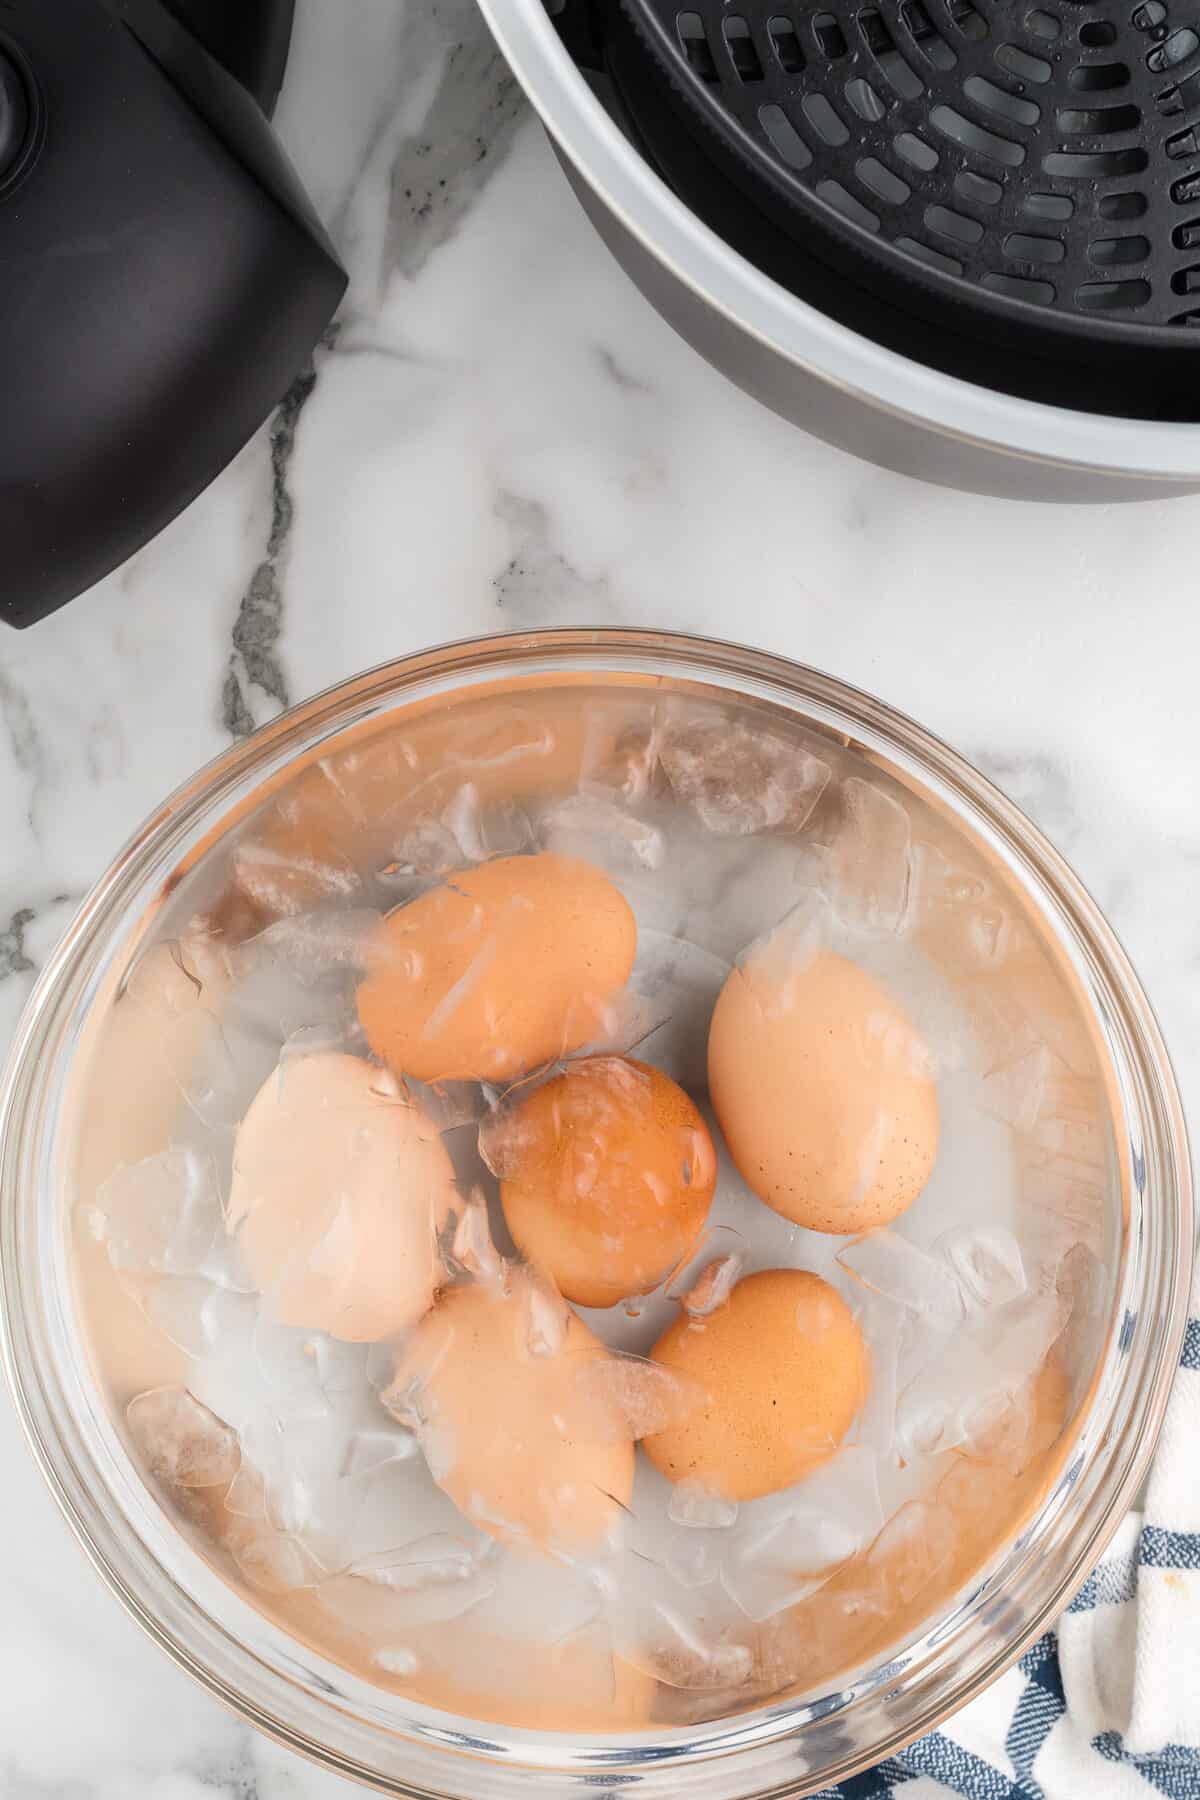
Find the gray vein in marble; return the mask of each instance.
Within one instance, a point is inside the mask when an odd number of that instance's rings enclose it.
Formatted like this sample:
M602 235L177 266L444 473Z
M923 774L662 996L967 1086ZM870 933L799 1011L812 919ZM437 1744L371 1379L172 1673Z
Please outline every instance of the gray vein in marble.
M596 350L596 358L605 374L622 392L648 394L653 391L649 384L622 365L612 351L603 345L597 345Z
M11 678L0 669L0 721L8 738L16 768L22 772L33 777L26 814L31 827L35 824L43 757L40 735L27 697Z
M591 622L598 616L595 602L600 601L599 615L609 610L604 604L610 591L607 577L585 578L551 543L548 512L540 502L503 490L497 496L493 511L510 529L515 549L503 569L492 579L497 602L514 628L542 622L549 608L556 621L583 612Z
M36 910L27 906L15 910L10 917L7 928L0 930L0 983L14 975L33 972L35 965L25 952L25 930L36 918Z
M526 108L521 92L495 48L474 5L464 0L452 0L451 5L431 7L428 20L447 34L448 42L438 85L419 132L402 141L393 163L385 265L411 280L418 275L432 253L449 240L505 155Z
M274 415L269 431L272 482L270 527L264 557L256 567L242 596L232 633L232 645L222 691L223 726L234 737L249 736L262 721L250 704L255 690L273 704L271 710L285 710L290 703L288 686L278 651L284 612L282 568L294 521L294 507L288 479L300 416L317 383L317 370L312 366L296 378ZM326 335L326 345L335 341L336 325Z

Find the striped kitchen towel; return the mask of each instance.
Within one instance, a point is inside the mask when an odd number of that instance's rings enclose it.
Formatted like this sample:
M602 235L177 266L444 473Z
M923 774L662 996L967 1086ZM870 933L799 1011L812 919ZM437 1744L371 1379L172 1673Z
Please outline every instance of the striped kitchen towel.
M1056 1625L980 1698L898 1756L822 1795L820 1800L945 1800L949 1794L980 1800L1200 1800L1200 1274L1178 1372L1147 1492L1145 1511L1127 1517L1103 1560Z

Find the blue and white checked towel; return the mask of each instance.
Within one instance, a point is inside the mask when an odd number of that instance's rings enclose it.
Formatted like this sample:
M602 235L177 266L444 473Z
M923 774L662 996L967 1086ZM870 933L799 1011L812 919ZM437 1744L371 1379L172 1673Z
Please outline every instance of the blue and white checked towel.
M1010 1800L1200 1800L1200 1277L1198 1272L1182 1357L1148 1489L1145 1511L1129 1515L1100 1564L1057 1625L980 1698L902 1754L820 1796L825 1800Z

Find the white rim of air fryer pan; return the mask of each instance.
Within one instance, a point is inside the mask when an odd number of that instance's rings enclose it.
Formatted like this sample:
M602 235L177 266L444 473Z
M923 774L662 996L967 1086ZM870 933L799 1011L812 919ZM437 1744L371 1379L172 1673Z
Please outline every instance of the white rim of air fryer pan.
M777 355L877 410L959 441L1047 466L1186 485L1200 485L1200 424L1116 418L1050 406L987 389L925 367L852 332L791 294L731 249L674 195L622 134L571 61L540 0L479 0L480 9L511 69L558 147L601 201L643 247L707 304Z

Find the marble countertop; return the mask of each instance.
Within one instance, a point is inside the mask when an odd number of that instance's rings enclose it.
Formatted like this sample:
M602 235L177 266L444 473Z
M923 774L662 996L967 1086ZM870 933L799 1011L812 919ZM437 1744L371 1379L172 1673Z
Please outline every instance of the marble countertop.
M468 0L302 0L279 126L353 273L350 294L308 377L208 493L133 562L56 617L0 644L0 1046L72 908L145 812L199 764L285 706L365 666L449 637L559 623L658 625L741 639L816 664L878 693L947 738L1025 808L1073 862L1122 935L1160 1014L1188 1100L1200 1084L1200 828L1195 690L1200 628L1193 595L1200 499L1083 510L995 501L933 490L849 459L774 418L707 367L650 310L591 232ZM170 1667L93 1578L51 1505L5 1403L0 1409L6 1524L0 1548L0 1792L4 1800L313 1800L358 1791L255 1736Z

